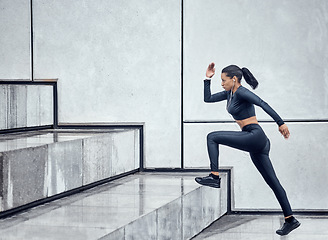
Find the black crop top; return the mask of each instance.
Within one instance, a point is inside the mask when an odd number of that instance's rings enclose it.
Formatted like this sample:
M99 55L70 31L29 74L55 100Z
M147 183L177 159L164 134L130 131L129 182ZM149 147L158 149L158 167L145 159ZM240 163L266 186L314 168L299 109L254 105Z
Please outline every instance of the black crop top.
M250 117L255 116L255 111L254 104L262 108L266 113L272 117L279 126L283 125L284 121L280 117L269 105L255 94L244 87L240 86L235 92L231 98L230 97L231 91L224 91L216 93L212 95L210 86L211 84L211 80L204 80L204 102L218 102L223 100L227 100L227 111L232 115L235 120L242 120Z

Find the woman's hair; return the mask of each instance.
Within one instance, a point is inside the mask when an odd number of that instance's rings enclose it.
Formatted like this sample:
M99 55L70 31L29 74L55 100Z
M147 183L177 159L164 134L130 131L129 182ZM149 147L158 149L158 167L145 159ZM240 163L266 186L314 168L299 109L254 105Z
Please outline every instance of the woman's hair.
M231 78L233 78L235 75L238 79L238 82L240 82L242 78L243 77L244 77L247 83L254 89L258 86L258 82L251 72L246 68L245 67L241 69L238 66L234 65L230 65L222 69L222 73L226 73L227 76Z

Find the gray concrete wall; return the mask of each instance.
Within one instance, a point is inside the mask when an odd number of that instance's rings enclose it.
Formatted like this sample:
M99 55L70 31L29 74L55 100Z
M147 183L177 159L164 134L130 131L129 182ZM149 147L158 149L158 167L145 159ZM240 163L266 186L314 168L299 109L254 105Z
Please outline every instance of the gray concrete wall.
M188 122L232 120L225 110L226 103L209 104L203 103L203 81L207 65L213 60L217 65L217 73L212 81L212 92L222 91L220 84L220 74L223 67L232 64L248 67L259 81L259 88L254 92L265 100L286 120L315 120L328 118L328 46L328 19L326 14L328 10L328 2L324 0L312 1L274 1L247 0L243 1L192 0L185 1L184 64L184 121ZM328 123L288 123L291 133L291 140L285 141L280 135L275 123L262 124L271 141L271 158L276 169L277 174L286 190L293 207L297 209L327 209L328 193L323 183L327 182L327 158L325 152L327 145ZM279 209L279 206L271 191L266 185L254 167L247 153L220 146L221 151L220 160L221 166L234 166L234 208L239 209ZM212 123L184 123L185 137L184 161L186 167L209 167L209 162L206 150L206 134L218 130L239 130L238 124ZM266 115L263 110L256 108L259 120L270 120L270 116Z
M119 1L110 0L58 1L37 0L33 2L34 16L34 60L35 78L59 78L59 122L145 122L145 167L180 167L180 137L181 80L180 73L181 2L172 0L138 1L127 0ZM311 1L283 0L278 1L244 0L225 1L221 0L184 0L184 62L183 69L184 121L217 121L231 119L225 110L225 104L203 104L203 79L206 67L212 61L216 62L218 72L225 66L233 63L250 69L261 83L255 92L269 103L284 119L312 120L327 119L328 96L327 92L328 80L327 17L328 3L324 0ZM14 1L2 0L0 14L2 34L0 56L7 61L0 66L0 78L30 78L29 1ZM282 162L276 163L278 169L285 167L285 163L298 161L300 152L303 159L313 159L313 152L303 150L304 139L312 135L306 143L310 146L318 145L317 139L323 139L328 127L326 123L320 125L309 123L303 125L292 130L292 137L298 130L303 134L288 151L293 158L280 154L279 143L273 143L272 156L277 155ZM197 145L184 136L186 167L206 166L207 158L203 153L206 149ZM246 198L236 197L236 208L254 208L263 206L258 203L252 205L254 199L248 193ZM211 131L226 125L184 125L185 129L194 130L196 139L203 139L205 132L196 133L199 126ZM305 201L300 194L293 197L296 208L310 208L307 203L313 198L308 195ZM325 158L316 157L319 166L324 166L316 171L316 182L324 181ZM213 91L222 90L218 73L213 80ZM277 206L270 200L259 198L266 207L273 208ZM258 119L270 120L268 115L257 109ZM202 157L196 161L190 159L188 148L195 155ZM314 152L320 156L325 156L323 147ZM236 180L235 189L242 190L243 184ZM253 171L251 164L244 168L245 172ZM327 207L317 202L316 207ZM314 197L320 193L314 189ZM324 140L320 145L326 148ZM260 191L267 191L265 185ZM295 172L295 179L299 177Z
M232 1L216 0L191 0L185 2L184 63L184 120L225 120L230 118L226 112L224 104L216 105L203 103L203 81L206 68L210 62L214 61L217 66L217 73L213 79L213 91L223 90L220 84L220 74L223 67L233 64L248 68L259 81L259 86L256 92L276 109L284 119L327 119L328 99L328 44L328 20L326 14L328 10L328 2L324 0L311 1L283 0L278 1L274 0L263 1L259 0L236 0ZM258 111L258 119L271 119L264 112Z
M290 123L289 126L291 133L291 138L285 141L277 130L277 126L273 123L263 123L261 125L271 142L271 147L270 158L280 181L285 189L290 200L292 207L299 210L308 209L328 209L328 191L324 183L328 181L328 157L324 153L327 147L328 137L328 129L326 123L314 123L310 124L296 123ZM279 209L279 205L273 193L264 181L252 162L248 153L237 150L224 146L219 146L220 156L219 162L220 167L229 166L233 166L233 196L234 200L233 205L233 209ZM185 124L184 132L185 146L184 152L185 158L185 168L199 167L208 168L209 166L206 143L206 137L209 132L225 130L230 131L238 131L238 126L233 123L220 124L216 123L210 124Z
M0 39L0 57L1 61L0 68L0 79L31 79L30 42L30 0L0 0L0 30L1 34Z
M35 43L34 48L35 78L41 78L58 77L59 107L59 122L145 122L145 167L180 167L180 83L181 79L180 44L181 7L180 1L166 0L147 1L143 0L106 1L102 0L70 1L61 0L57 1L35 0L33 4L34 10L34 33Z

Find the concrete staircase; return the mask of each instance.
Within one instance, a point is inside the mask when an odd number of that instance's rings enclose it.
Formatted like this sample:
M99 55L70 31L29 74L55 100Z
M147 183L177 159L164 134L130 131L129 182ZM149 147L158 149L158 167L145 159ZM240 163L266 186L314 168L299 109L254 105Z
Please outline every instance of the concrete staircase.
M194 176L203 176L205 172L171 173L144 172L131 175L74 195L47 204L7 219L0 220L0 236L4 239L105 239L190 239L227 212L227 175L222 173L222 187L217 189L201 186L194 182Z
M0 135L0 212L23 206L23 205L59 194L105 179L140 168L139 167L140 156L139 141L139 130L87 130L79 129L65 130L45 130L5 134Z
M143 129L142 124L119 126L96 124L90 126L75 124L58 126L57 79L37 81L0 81L0 97L5 100L0 103L0 112L3 116L0 125L0 239L148 239L190 239L228 211L229 193L227 174L222 174L221 189L215 189L197 185L194 180L194 176L203 176L205 172L143 172Z

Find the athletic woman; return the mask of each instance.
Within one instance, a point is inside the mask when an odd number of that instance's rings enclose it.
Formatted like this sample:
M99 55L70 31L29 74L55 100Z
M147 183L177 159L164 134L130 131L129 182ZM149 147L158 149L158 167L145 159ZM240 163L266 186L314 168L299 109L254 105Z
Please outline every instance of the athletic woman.
M285 222L281 228L275 232L280 235L286 235L296 228L301 225L294 217L285 191L279 181L269 158L270 142L256 119L254 105L261 107L266 113L272 117L279 127L279 131L287 140L290 134L287 126L277 113L265 102L251 91L241 85L242 76L253 89L257 88L258 82L250 71L246 68L241 69L235 65L228 66L222 70L221 76L222 82L221 84L225 91L212 94L210 89L211 79L215 73L215 64L211 63L208 67L206 73L206 78L204 81L204 101L208 103L217 102L227 100L227 111L231 114L238 124L242 131L218 131L212 132L207 135L207 145L210 162L211 172L209 176L195 178L196 182L203 185L218 188L220 187L220 181L218 165L219 151L219 144L224 145L248 152L254 164L266 182L273 191L283 211L285 218Z

